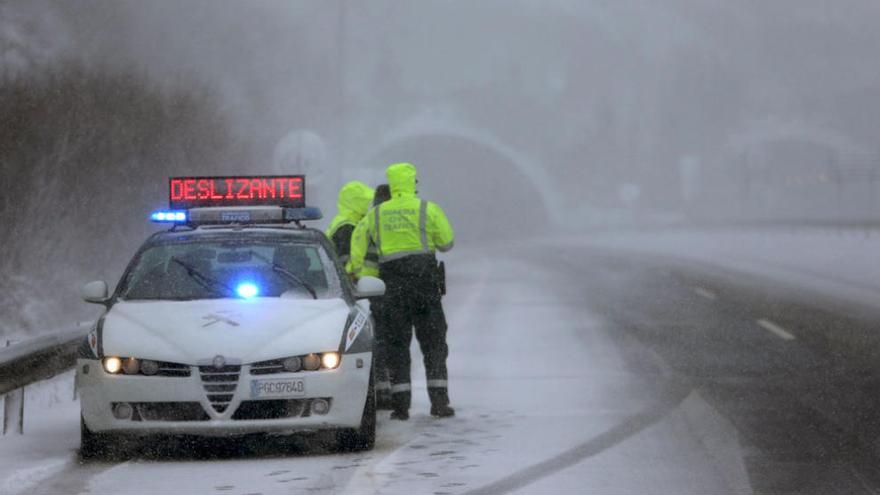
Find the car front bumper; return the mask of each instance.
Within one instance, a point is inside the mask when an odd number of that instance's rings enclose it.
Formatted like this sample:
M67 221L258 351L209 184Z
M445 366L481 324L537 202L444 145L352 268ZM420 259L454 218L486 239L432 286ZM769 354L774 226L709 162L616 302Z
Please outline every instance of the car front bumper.
M356 428L360 426L370 379L372 353L344 354L339 367L334 370L263 375L250 375L250 365L242 365L228 404L225 408L219 408L209 397L200 367L192 366L190 376L111 375L105 372L98 359L81 359L77 360L76 385L80 396L83 419L90 431L136 434L185 434L207 436L243 435L253 433L291 433L343 428ZM304 379L305 391L286 395L275 395L269 398L255 397L252 384L256 380L289 380ZM129 404L132 410L131 416L121 419L114 415L113 409L116 404ZM331 406L325 414L314 413L312 403L321 398Z

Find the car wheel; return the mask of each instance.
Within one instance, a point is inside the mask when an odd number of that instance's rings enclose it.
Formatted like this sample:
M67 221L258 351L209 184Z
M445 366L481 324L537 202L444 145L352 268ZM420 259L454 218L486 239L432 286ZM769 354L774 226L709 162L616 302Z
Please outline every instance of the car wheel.
M96 433L89 430L81 415L81 434L80 457L84 460L124 460L132 455L137 445L136 439L122 434Z
M370 450L374 447L376 432L376 401L372 375L371 375L360 428L356 429L347 429L337 432L337 446L340 451L354 452Z
M81 430L80 455L82 459L107 459L113 456L115 449L111 442L110 436L106 434L95 433L89 430L81 415Z

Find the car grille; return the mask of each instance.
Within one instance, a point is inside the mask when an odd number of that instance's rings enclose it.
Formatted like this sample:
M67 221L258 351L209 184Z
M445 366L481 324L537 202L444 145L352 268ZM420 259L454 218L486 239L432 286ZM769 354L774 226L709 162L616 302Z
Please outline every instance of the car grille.
M134 421L206 421L210 419L199 402L145 402L143 403L133 403L134 413L131 419Z
M228 408L233 396L238 383L241 367L240 365L227 365L219 368L212 366L199 366L199 371L202 383L207 395L209 401L216 412L223 413Z
M311 414L311 402L315 399L284 399L282 400L269 400L243 401L235 412L232 417L233 420L263 420L280 419L298 417L309 417ZM332 399L326 398L327 401L332 403Z
M280 373L284 372L283 365L281 359L276 359L274 360L264 361L252 364L250 368L250 375L262 375Z
M191 374L191 368L189 365L166 362L159 362L159 369L155 376L174 377L189 377Z

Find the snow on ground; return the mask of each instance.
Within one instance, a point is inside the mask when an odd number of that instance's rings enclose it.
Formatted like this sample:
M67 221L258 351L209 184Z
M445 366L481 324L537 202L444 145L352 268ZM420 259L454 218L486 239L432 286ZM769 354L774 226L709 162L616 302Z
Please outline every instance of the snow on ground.
M79 439L79 403L73 398L73 372L70 371L52 379L27 387L25 396L24 435L10 433L0 438L0 494L9 495L28 493L41 481L63 470L74 461Z
M656 407L653 386L626 366L607 323L586 311L577 275L553 272L536 258L505 257L493 249L457 251L450 261L450 293L445 302L449 313L451 396L459 414L452 420L435 420L429 416L420 356L414 344L414 404L411 422L394 423L381 413L376 450L361 454L338 455L322 451L212 460L179 458L154 460L139 458L116 464L80 465L75 458L78 445L78 403L72 398L72 373L27 388L26 435L0 437L0 494L76 492L104 493L125 485L127 493L467 493L500 493L508 489L523 493L747 493L743 467L732 460L741 458L735 431L694 392L640 429L627 424L633 416ZM548 241L543 244L585 245L663 255L713 264L827 292L835 296L877 305L880 286L877 259L880 237L820 231L765 232L761 231L681 232L607 234ZM621 431L628 434L610 439L609 435Z
M339 455L321 451L213 460L136 458L125 463L80 465L73 461L78 439L78 404L60 398L71 390L69 376L40 386L55 389L31 391L42 397L60 397L54 404L33 402L25 437L4 437L0 445L0 493L56 493L60 487L71 493L108 493L124 485L126 493L239 493L435 493L499 493L515 490L519 493L647 493L664 494L741 493L742 469L726 459L739 458L735 433L695 394L685 392L664 407L657 407L656 379L630 370L610 334L614 329L587 311L578 275L554 272L537 258L501 257L492 248L479 251L459 250L451 260L450 294L445 301L450 321L450 393L458 416L442 421L430 417L420 354L414 345L414 414L408 423L391 422L384 411L380 416L377 446L372 452ZM32 490L41 478L51 478Z
M880 233L850 230L791 229L787 230L679 231L604 234L581 236L563 241L567 244L588 245L676 257L685 260L693 260L764 277L819 292L832 297L880 308Z

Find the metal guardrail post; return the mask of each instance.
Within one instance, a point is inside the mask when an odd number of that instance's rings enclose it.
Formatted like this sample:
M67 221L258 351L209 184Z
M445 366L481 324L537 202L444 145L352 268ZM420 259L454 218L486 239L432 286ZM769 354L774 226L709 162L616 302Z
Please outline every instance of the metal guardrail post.
M15 432L19 434L23 434L24 409L24 387L8 392L4 397L4 410L3 435L7 434L14 428ZM8 347L16 342L12 340L7 340L6 345Z

